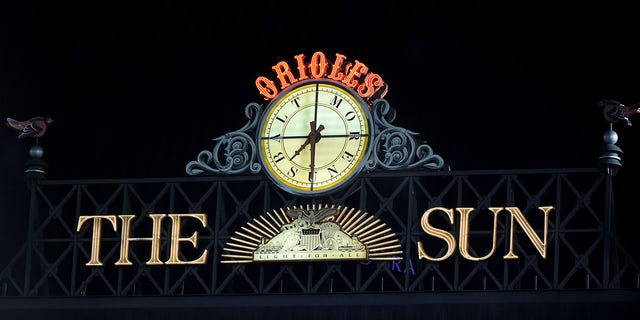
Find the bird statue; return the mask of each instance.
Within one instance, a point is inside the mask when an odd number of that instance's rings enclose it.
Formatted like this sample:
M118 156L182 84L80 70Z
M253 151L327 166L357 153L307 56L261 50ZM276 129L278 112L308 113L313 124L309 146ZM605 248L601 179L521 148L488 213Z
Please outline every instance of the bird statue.
M41 117L37 116L25 121L20 121L10 118L6 118L6 125L20 132L18 136L19 139L28 138L39 138L43 136L47 130L47 129L54 121L51 117Z
M615 123L622 122L631 127L631 122L629 118L630 117L636 114L640 114L640 104L635 104L631 106L627 106L619 102L612 100L605 100L598 101L597 106L602 110L605 120L611 123Z

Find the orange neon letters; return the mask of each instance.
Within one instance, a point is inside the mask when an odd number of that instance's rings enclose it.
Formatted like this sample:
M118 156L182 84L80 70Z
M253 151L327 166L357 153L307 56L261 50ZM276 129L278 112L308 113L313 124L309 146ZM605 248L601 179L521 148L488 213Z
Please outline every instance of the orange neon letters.
M329 62L323 52L317 51L312 55L308 65L305 61L306 58L304 54L299 54L294 57L296 62L297 72L297 77L292 70L292 69L286 61L280 61L272 67L279 82L279 88L274 81L264 76L260 76L256 79L255 83L258 90L265 100L270 100L276 97L280 91L285 89L299 81L309 79L310 77L315 79L326 78L341 82L348 87L354 89L356 93L368 102L368 99L373 97L380 98L384 97L387 92L387 87L380 75L370 72L365 64L357 60L353 63L347 61L345 55L336 53L336 57L333 63ZM332 69L327 75L330 64Z

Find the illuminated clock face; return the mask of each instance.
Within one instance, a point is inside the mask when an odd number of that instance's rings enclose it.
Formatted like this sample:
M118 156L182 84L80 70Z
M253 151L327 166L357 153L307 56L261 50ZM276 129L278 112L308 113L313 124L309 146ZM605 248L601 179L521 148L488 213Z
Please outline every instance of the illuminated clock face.
M348 183L362 168L370 147L371 135L371 126L368 106L363 100L340 85L324 80L314 80L300 83L283 92L269 104L261 121L259 133L260 147L260 155L268 176L279 186L288 192L304 195L317 195L332 192Z

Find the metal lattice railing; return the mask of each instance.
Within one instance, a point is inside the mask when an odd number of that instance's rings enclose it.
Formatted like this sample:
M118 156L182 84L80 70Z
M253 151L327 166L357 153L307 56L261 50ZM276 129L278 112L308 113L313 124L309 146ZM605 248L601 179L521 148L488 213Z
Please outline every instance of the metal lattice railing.
M547 170L440 172L413 171L365 174L340 194L316 198L293 197L274 187L264 177L254 176L116 180L43 181L32 185L27 241L0 274L0 283L6 296L43 296L228 295L232 294L406 292L491 290L503 291L522 290L606 288L637 288L639 268L615 237L613 219L613 196L610 176L593 169L557 169ZM220 263L222 248L238 228L252 218L271 210L305 204L333 204L362 210L384 221L399 237L404 253L401 261L365 261L227 264ZM149 243L132 242L130 252L131 266L115 266L120 248L119 231L103 228L101 255L103 266L85 266L91 255L92 227L76 229L81 215L128 214L137 216L130 227L134 237L149 237L151 225L147 215L157 213L205 213L209 219L206 227L184 225L186 235L199 231L199 253L206 248L209 252L207 263L198 265L146 265L149 253ZM516 228L515 251L520 258L507 260L502 258L508 247L510 222L504 214L498 222L496 255L480 262L468 261L457 253L447 260L436 262L418 258L417 242L421 241L432 254L441 256L446 249L444 242L426 235L419 220L426 209L438 206L448 208L471 207L477 209L471 220L469 250L475 256L481 256L491 249L490 207L518 207L541 235L542 223L537 207L554 206L549 222L546 260L541 257L521 230ZM193 254L186 245L181 258L188 261ZM169 251L167 240L161 243L162 256ZM163 224L162 237L166 238L172 230ZM447 225L453 231L460 226Z

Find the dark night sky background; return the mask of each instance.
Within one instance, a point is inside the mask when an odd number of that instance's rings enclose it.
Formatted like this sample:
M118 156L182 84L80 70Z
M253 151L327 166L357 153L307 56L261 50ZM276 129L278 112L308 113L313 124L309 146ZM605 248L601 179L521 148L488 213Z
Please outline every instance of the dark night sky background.
M274 76L271 67L281 59L293 64L295 55L303 53L308 57L320 49L331 58L338 52L363 62L390 85L386 98L398 113L394 124L419 133L454 170L595 167L606 124L595 104L604 97L628 104L640 102L640 56L635 48L640 35L636 11L614 2L558 6L538 2L506 1L466 4L449 1L340 4L259 2L173 1L93 1L71 2L47 1L8 1L0 3L0 116L24 120L36 115L51 116L56 121L41 141L49 167L49 179L116 178L186 176L184 168L201 150L212 148L211 139L245 125L244 107L249 103L262 101L253 82L259 75ZM0 191L1 262L16 251L12 247L21 243L26 224L27 195L21 178L31 140L17 140L17 133L5 127L0 133L1 182ZM632 128L616 127L624 153L623 168L615 179L620 222L630 222L640 209L631 196L640 173L640 116Z

